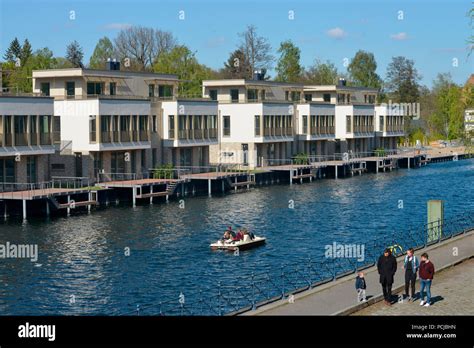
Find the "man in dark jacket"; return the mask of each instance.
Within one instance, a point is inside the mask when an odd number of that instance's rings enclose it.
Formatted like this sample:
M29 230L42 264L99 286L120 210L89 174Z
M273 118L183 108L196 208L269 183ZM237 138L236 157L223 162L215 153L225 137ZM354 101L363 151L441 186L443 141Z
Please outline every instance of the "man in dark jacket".
M390 249L385 249L384 253L378 260L377 266L378 272L380 276L380 282L382 286L384 298L384 302L388 305L391 305L391 300L392 296L391 292L392 288L392 285L394 281L394 275L397 269L397 263L395 258L392 254Z

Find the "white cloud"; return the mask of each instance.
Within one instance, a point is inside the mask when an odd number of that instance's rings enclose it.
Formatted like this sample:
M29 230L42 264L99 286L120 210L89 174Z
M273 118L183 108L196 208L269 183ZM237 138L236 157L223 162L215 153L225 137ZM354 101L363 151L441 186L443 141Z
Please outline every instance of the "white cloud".
M341 39L347 36L347 33L342 29L338 27L330 29L326 32L329 37L337 39Z
M408 39L408 37L407 33L403 32L401 32L399 33L390 35L391 39L398 41L403 41Z
M104 25L104 27L103 28L107 30L118 30L127 29L131 27L133 25L126 23L111 23Z

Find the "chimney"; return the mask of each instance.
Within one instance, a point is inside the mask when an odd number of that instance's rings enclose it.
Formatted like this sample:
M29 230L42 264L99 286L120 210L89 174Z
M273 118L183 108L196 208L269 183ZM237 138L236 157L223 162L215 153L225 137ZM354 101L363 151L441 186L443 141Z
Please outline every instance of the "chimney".
M106 70L111 70L115 71L116 70L120 70L120 62L116 61L118 60L114 58L115 59L108 58L106 64Z
M256 71L255 69L253 76L253 80L257 80L259 81L264 80L265 75L266 71L265 69L257 69Z
M341 87L346 86L346 80L343 78L339 78L338 82L338 86Z

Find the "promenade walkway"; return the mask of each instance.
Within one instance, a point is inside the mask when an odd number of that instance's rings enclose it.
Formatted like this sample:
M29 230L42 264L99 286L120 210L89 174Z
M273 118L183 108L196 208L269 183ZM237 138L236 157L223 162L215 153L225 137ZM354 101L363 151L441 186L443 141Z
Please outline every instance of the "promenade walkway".
M287 299L278 301L261 307L256 310L247 312L241 315L348 315L383 300L382 292L376 267L374 266L364 271L368 287L367 291L368 301L364 303L356 303L355 274L341 278L336 281L322 285L318 287L293 296ZM460 262L468 259L474 255L474 229L466 233L420 250L414 253L419 256L424 252L428 253L438 272ZM398 257L398 267L393 288L394 293L404 288L404 272L402 268L403 257ZM443 290L445 297L449 296L450 291L448 286L447 289ZM446 270L447 275L452 270ZM452 314L457 314L454 308Z
M436 273L431 289L432 299L432 305L428 308L419 306L419 300L412 302L405 301L396 303L389 307L380 302L356 312L351 315L450 315L474 315L474 259L469 259L455 266ZM419 282L417 282L417 292L420 289Z

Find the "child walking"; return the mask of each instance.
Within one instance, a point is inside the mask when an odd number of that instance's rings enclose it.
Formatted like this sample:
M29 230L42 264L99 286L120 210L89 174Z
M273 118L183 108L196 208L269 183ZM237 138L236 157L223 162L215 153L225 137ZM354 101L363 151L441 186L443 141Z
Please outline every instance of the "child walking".
M366 283L363 272L359 272L357 277L356 278L355 286L357 291L357 302L366 301Z

